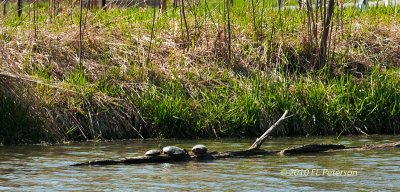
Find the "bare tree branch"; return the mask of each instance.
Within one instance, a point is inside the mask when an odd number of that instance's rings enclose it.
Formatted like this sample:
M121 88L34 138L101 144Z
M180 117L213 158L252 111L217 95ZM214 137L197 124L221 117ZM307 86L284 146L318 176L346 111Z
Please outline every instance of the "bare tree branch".
M256 140L248 150L255 150L260 148L263 143L264 143L267 138L272 132L282 121L286 119L287 118L285 118L288 112L288 110L286 110L279 120L272 125L262 136L256 139Z

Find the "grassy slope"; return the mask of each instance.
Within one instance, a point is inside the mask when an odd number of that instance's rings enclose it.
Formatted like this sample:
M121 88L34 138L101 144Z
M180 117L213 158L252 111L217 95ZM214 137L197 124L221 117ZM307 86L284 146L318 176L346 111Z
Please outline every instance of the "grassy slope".
M335 57L330 59L326 68L314 69L307 60L306 29L304 24L305 12L286 10L281 13L266 4L263 12L261 3L255 10L256 17L253 21L251 6L237 1L231 10L232 34L232 61L227 60L227 38L226 21L223 16L223 5L210 3L208 9L204 5L187 13L190 43L186 42L186 29L180 23L179 10L170 10L157 18L149 63L146 63L151 35L153 9L140 8L103 11L92 11L88 13L85 32L83 68L79 65L77 55L79 48L79 32L77 11L70 17L65 9L49 25L44 4L40 7L39 31L37 39L33 39L32 24L27 16L20 19L10 16L1 20L1 69L18 76L0 75L0 94L19 102L29 106L27 122L32 127L7 125L1 128L8 133L42 125L30 123L33 116L43 123L39 139L69 140L74 139L112 139L142 137L235 137L259 135L287 109L294 115L276 135L298 135L357 134L361 130L368 133L397 133L400 129L400 81L398 69L400 61L399 51L400 35L399 18L391 8L372 8L363 13L350 9L343 12L342 24L334 28L335 48ZM5 133L8 142L23 142L25 137ZM254 22L257 29L256 36Z

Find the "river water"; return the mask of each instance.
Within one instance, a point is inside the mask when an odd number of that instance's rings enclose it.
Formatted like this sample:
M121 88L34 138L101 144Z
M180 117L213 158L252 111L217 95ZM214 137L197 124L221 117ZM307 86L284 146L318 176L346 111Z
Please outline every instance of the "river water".
M319 191L323 190L336 191L400 191L400 149L376 151L324 153L290 156L272 156L224 159L205 162L169 163L157 164L96 166L73 167L68 165L80 162L97 159L115 159L142 155L147 149L156 148L159 144L168 145L175 145L189 149L195 144L200 143L207 145L210 150L215 151L238 150L245 149L252 144L253 140L243 139L224 139L222 140L168 140L89 142L51 145L34 145L0 146L0 191L289 191ZM274 138L264 143L263 149L279 150L288 147L313 143L328 143L343 144L349 146L357 146L365 144L374 144L400 141L400 136L372 136L370 137L343 137L339 139L330 137L318 138Z

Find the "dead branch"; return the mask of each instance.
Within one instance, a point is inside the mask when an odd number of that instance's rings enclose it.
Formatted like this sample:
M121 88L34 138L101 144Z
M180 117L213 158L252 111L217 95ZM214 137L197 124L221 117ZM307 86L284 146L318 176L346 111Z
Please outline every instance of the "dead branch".
M286 119L287 118L285 118L288 112L288 110L286 110L279 120L272 125L261 137L256 139L256 140L248 150L250 150L259 149L261 146L272 132L282 121Z
M376 145L366 145L359 147L347 147L343 145L331 144L312 144L304 145L297 147L293 147L279 151L269 151L258 149L238 151L214 152L210 153L206 156L200 158L193 155L189 155L181 158L175 158L163 155L159 156L145 156L133 157L125 158L117 160L97 160L74 164L70 166L98 166L120 164L131 164L154 163L168 163L175 162L198 161L211 160L225 158L231 158L246 157L255 156L278 155L292 155L297 154L297 155L313 153L330 152L356 151L375 150L400 149L400 142L391 143Z
M307 144L309 145L305 145L298 147L293 147L285 149L279 152L279 154L283 155L296 154L312 153L321 152L332 150L344 149L347 147L343 145L333 144Z
M188 153L186 156L180 157L173 157L165 155L155 156L144 156L125 158L117 160L97 160L74 164L70 166L96 166L118 164L130 164L153 163L179 162L205 160L211 160L225 158L245 157L254 156L279 155L301 154L327 152L350 151L376 150L380 150L398 148L400 149L400 142L376 145L366 145L359 147L347 147L343 145L333 144L310 144L304 145L297 147L292 147L279 151L270 151L259 149L263 143L275 128L284 120L290 117L286 117L288 110L286 110L279 120L272 125L261 137L257 139L249 149L236 151L214 152L209 153L201 157L197 157L196 155Z

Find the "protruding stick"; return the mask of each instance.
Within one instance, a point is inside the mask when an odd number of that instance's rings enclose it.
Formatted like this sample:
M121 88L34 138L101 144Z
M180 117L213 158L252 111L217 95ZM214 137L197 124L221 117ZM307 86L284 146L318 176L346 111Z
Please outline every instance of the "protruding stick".
M264 143L267 138L272 132L282 121L286 119L286 116L288 112L288 110L286 110L279 120L272 125L261 137L256 139L256 140L248 150L252 150L259 149L263 143Z

